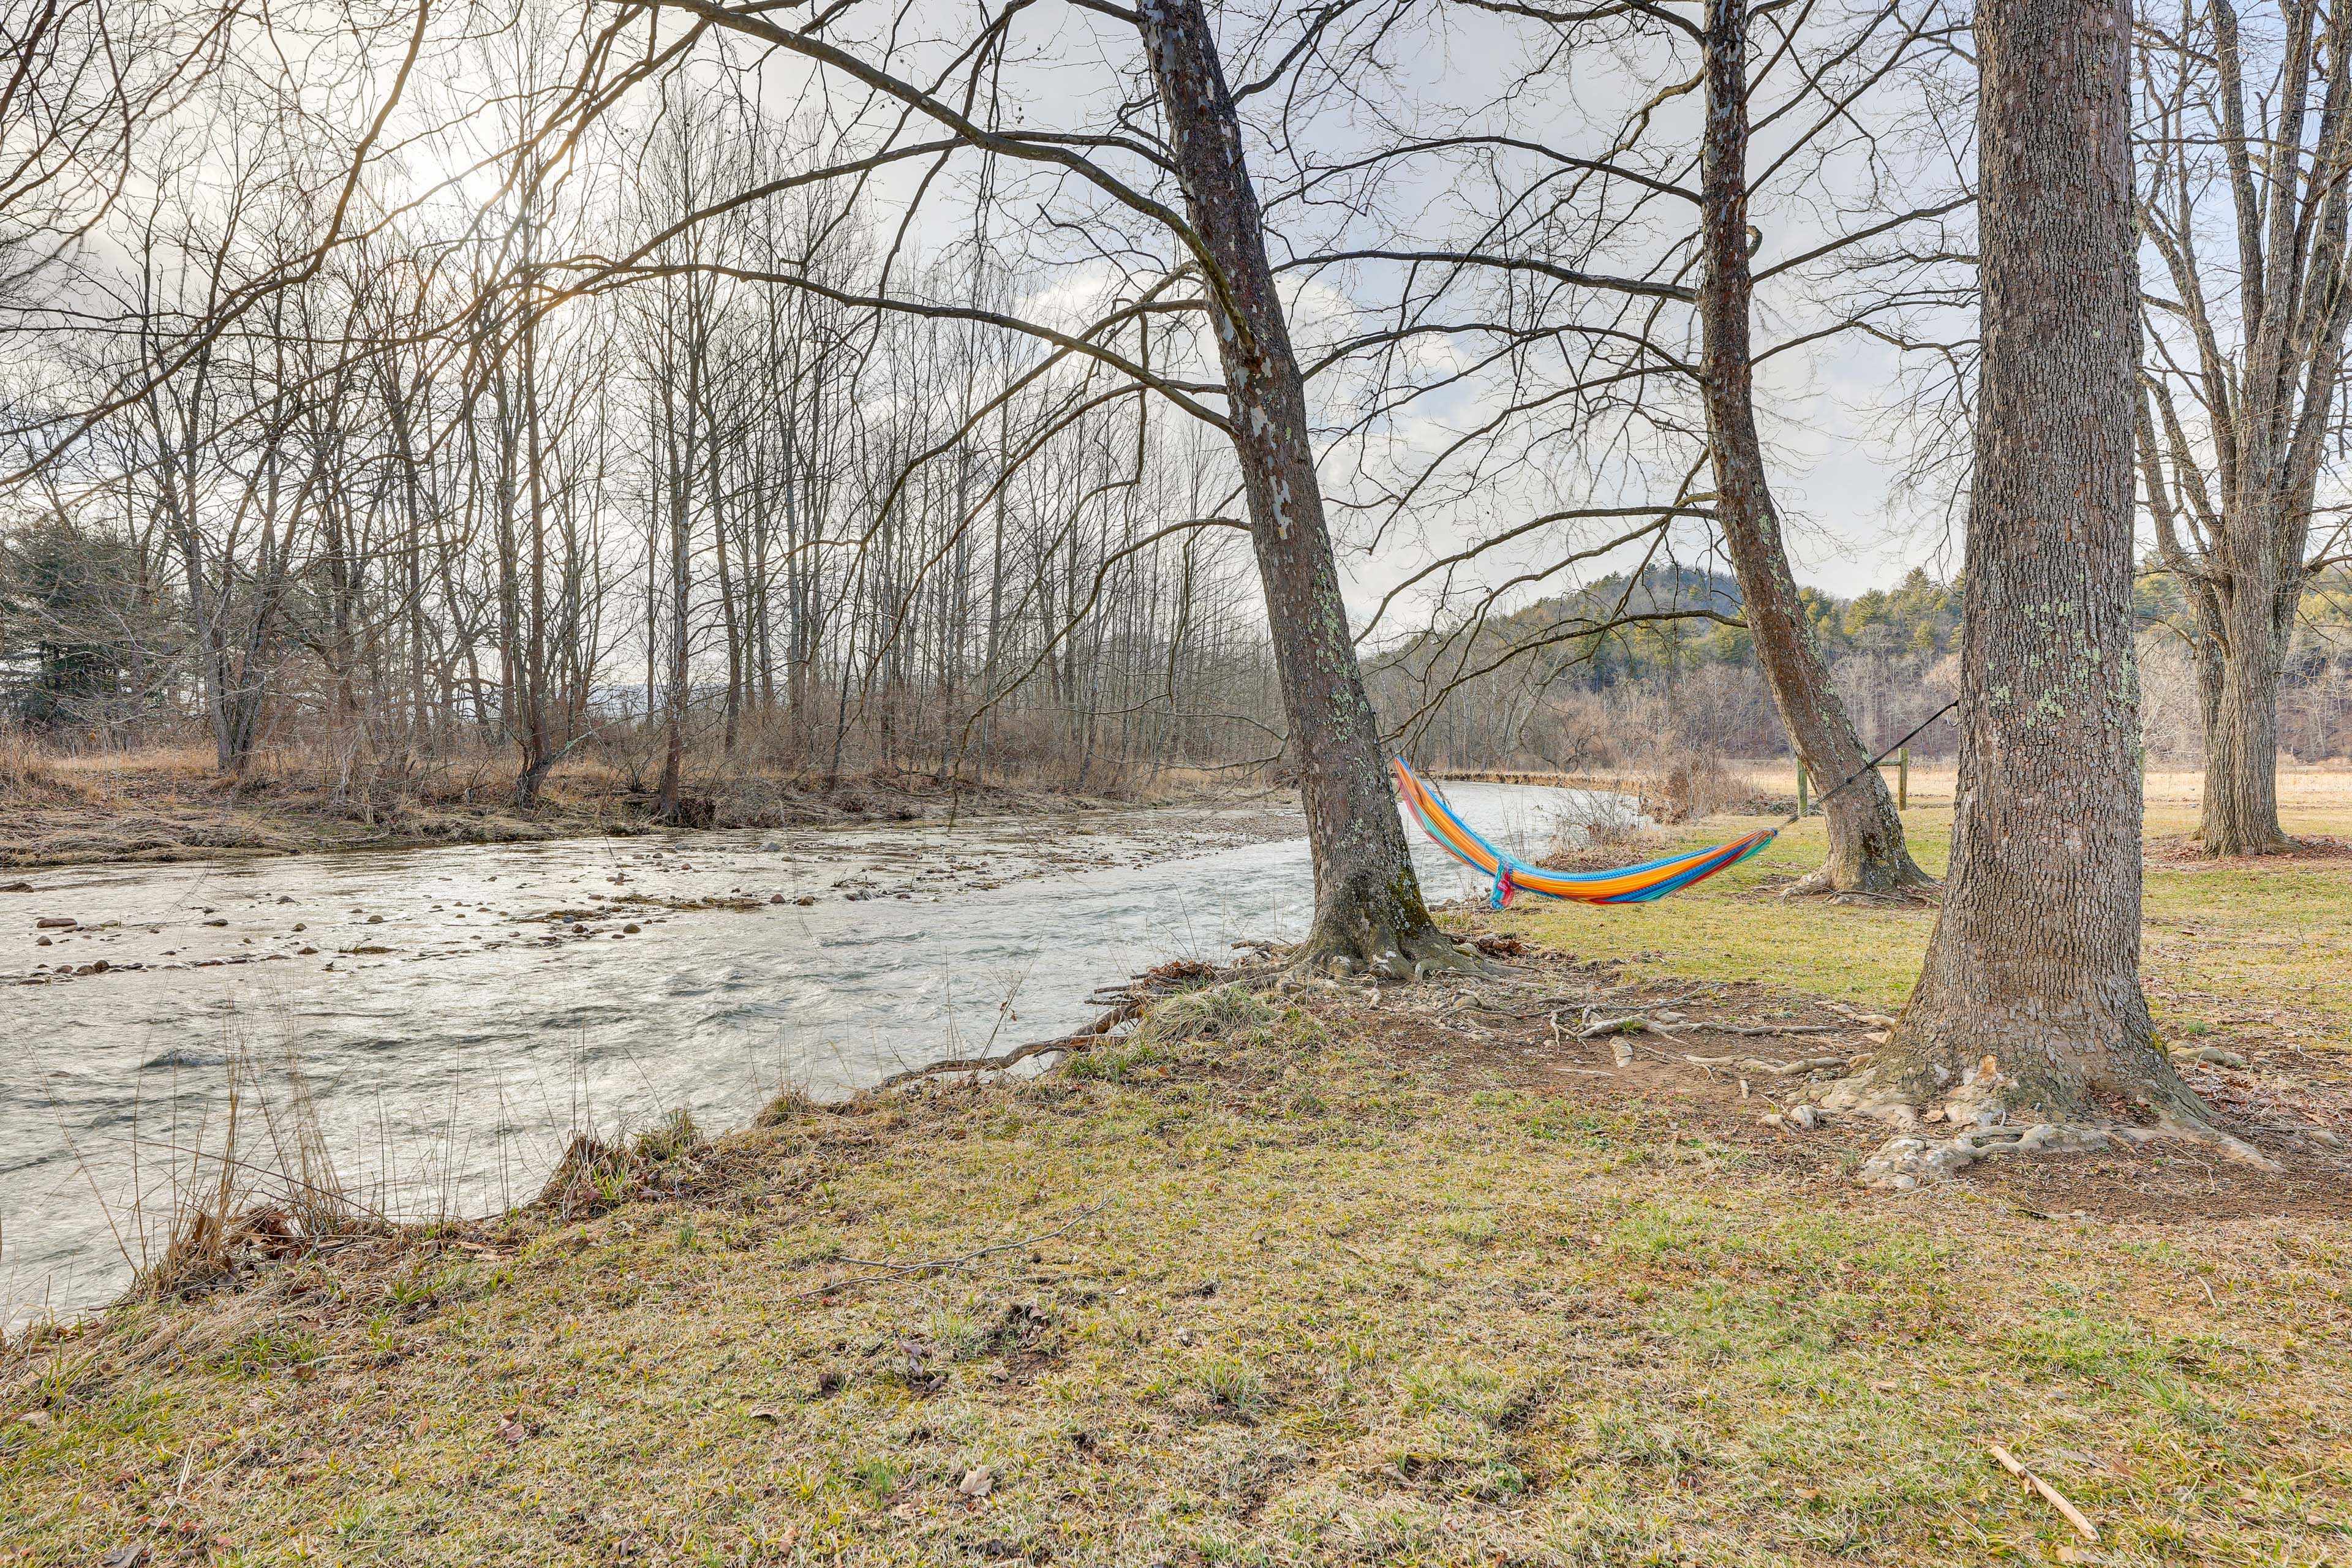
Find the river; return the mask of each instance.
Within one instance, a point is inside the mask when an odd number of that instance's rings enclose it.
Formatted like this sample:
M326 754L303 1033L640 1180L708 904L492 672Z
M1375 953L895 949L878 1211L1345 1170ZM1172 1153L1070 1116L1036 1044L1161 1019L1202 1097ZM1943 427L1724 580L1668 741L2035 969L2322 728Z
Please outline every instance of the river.
M299 1129L313 1129L342 1186L372 1209L403 1217L491 1212L530 1198L574 1131L625 1131L681 1107L709 1131L740 1124L783 1087L838 1097L908 1068L1066 1034L1092 1017L1088 993L1171 958L1226 959L1237 940L1297 936L1311 909L1311 869L1295 805L1127 810L833 830L746 830L186 864L83 867L28 874L31 889L0 894L0 1321L80 1312L120 1293L138 1258L157 1247L173 1194L222 1142L234 1062L264 1069L240 1094L238 1147L259 1163L290 1163ZM1465 782L1447 790L1464 814L1520 854L1541 848L1559 821L1628 813L1622 797ZM1486 891L1413 830L1416 860L1432 900ZM291 1116L291 1062L309 1113Z

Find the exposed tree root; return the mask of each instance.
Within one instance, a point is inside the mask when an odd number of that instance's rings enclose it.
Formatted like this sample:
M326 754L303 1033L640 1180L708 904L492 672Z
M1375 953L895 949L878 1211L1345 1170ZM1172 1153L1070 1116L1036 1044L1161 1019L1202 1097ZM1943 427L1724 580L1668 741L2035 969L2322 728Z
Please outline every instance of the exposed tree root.
M2298 847L2294 839L2282 832L2274 836L2239 837L2234 837L2220 840L2209 839L2203 834L2191 835L2191 841L2200 843L2203 855L2209 859L2225 859L2291 854Z
M2095 1152L2110 1146L2112 1137L2105 1129L2038 1122L2029 1126L1970 1126L1946 1139L1933 1139L1915 1132L1897 1135L1864 1162L1855 1178L1861 1184L1890 1191L1909 1191L1932 1183L1978 1161L2002 1154Z
M1289 953L1286 967L1294 973L1344 980L1360 975L1396 981L1415 981L1444 973L1493 974L1502 970L1466 942L1458 942L1432 923L1424 922L1416 930L1402 930L1388 921L1371 923L1353 936L1328 931L1320 921L1314 934Z
M887 1089L929 1077L1003 1071L1029 1058L1049 1053L1066 1053L1087 1049L1102 1042L1113 1027L1135 1016L1131 1010L1115 1009L1098 1018L1087 1028L1070 1036L1029 1043L997 1055L945 1060L894 1074L881 1080L877 1088Z
M2141 1144L2165 1140L2186 1142L2211 1150L2229 1158L2263 1171L2276 1172L2284 1167L2252 1144L2209 1123L2182 1120L2162 1112L2152 1126L2119 1126L2113 1130L2118 1140Z
M1856 1179L1864 1185L1895 1191L1915 1190L1984 1159L2008 1155L2096 1152L2120 1142L2142 1144L2168 1138L2191 1142L2263 1170L2281 1168L2253 1146L2210 1125L2191 1096L2188 1110L2151 1104L2156 1120L2150 1124L2127 1123L2046 1110L2025 1101L2011 1103L2019 1086L1988 1056L1939 1101L1916 1093L1909 1074L1890 1074L1870 1067L1827 1088L1820 1102L1826 1108L1884 1121L1899 1131L1863 1164Z
M1783 889L1780 896L1785 899L1849 895L1857 895L1876 900L1929 901L1941 892L1941 883L1916 866L1906 850L1896 849L1893 858L1832 858Z

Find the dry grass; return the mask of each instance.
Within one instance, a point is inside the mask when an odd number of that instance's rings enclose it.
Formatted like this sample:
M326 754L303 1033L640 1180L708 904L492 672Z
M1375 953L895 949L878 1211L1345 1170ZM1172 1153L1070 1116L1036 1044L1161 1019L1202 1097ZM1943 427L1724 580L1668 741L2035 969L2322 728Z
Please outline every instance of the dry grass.
M654 799L637 765L616 749L588 750L568 760L547 778L541 805L527 812L511 805L518 769L510 749L462 746L436 758L366 759L328 744L265 748L237 780L218 776L210 751L182 747L60 759L0 736L0 869L123 860L171 860L366 847L521 841L642 832L653 825ZM711 742L698 746L687 769L688 803L700 825L730 827L912 821L946 815L1044 811L1115 799L1126 804L1207 797L1241 788L1237 781L1169 770L1147 780L1139 773L1097 771L1081 796L1030 768L949 788L929 776L874 773L846 776L831 786L761 759L750 742L730 761Z
M2283 812L2352 811L2352 766L2339 764L2282 764L2277 777ZM2185 817L2193 829L2204 780L2200 770L2151 767L2144 775L2143 799L2153 819L2150 828ZM1795 800L1794 764L1783 759L1769 761L1735 761L1725 764L1756 795ZM1910 803L1920 807L1951 806L1957 781L1957 768L1949 763L1914 763L1910 771ZM1891 763L1884 770L1890 790L1895 787L1896 770Z
M67 771L14 725L0 724L0 803L64 802L80 799L83 794Z
M1987 1458L1999 1441L2055 1481L2102 1529L2102 1563L2242 1564L2333 1561L2352 1531L2351 1233L2336 1222L2025 1222L2011 1205L1959 1188L1901 1202L1790 1177L1659 1110L1518 1088L1433 1037L1409 1066L1348 1023L1204 994L1183 1002L1118 1069L980 1090L932 1089L827 1111L797 1106L698 1156L692 1182L570 1222L541 1209L491 1226L310 1255L229 1301L142 1304L0 1363L0 1474L7 1545L60 1564L144 1542L161 1561L399 1563L1744 1563L2047 1562L2073 1539L2063 1521Z

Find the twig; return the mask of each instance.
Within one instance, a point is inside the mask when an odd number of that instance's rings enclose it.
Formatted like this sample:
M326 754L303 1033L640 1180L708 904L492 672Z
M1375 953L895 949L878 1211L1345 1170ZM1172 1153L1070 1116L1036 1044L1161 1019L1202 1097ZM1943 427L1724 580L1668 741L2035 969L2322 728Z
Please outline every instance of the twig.
M1989 1452L2002 1468L2025 1483L2050 1503L2087 1542L2096 1545L2100 1539L2096 1528L2072 1502L2037 1474L2025 1466L2000 1444L1990 1444Z

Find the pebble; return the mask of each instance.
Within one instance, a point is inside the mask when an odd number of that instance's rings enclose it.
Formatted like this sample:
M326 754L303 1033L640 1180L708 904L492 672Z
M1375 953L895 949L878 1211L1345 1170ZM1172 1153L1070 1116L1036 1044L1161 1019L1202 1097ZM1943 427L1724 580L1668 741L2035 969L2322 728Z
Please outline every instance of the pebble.
M2247 1058L2236 1052L2223 1047L2208 1047L2196 1051L2197 1061L2235 1069L2242 1069L2248 1067Z
M39 918L35 922L37 930L69 930L78 929L79 922L75 918L56 916Z

